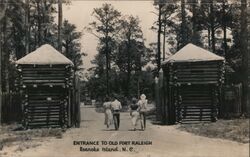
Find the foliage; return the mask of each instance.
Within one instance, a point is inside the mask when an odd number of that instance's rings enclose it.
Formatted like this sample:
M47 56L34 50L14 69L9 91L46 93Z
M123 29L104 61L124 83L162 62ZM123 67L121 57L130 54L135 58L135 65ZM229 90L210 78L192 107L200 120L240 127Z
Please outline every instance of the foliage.
M90 95L102 98L107 94L114 95L119 95L119 97L125 100L129 97L134 96L136 97L142 88L139 87L138 84L140 80L140 73L142 69L148 62L148 58L150 51L145 45L142 31L140 26L140 22L139 18L131 15L122 15L119 11L115 10L113 6L109 4L103 4L102 8L95 8L93 14L96 19L97 20L90 23L90 28L88 28L89 32L96 36L99 40L99 43L97 49L99 53L96 56L92 63L95 64L95 67L88 70L92 73L92 77L89 78L88 87L89 87ZM93 83L96 88L93 89Z
M2 19L0 23L0 28L1 30L0 37L1 61L1 85L1 91L7 92L15 90L14 81L15 83L16 75L14 61L21 58L27 54L33 51L40 46L45 43L50 44L56 48L58 44L57 37L57 25L54 20L54 15L57 11L55 5L59 1L55 0L9 0L8 3L1 3L1 7L5 7L1 11L1 15ZM81 35L75 30L75 26L67 22L65 25L65 40L67 37L71 37L64 46L68 47L67 48L67 56L77 65L75 70L80 70L82 62L81 56L86 54L81 52L81 46L79 41L78 41ZM5 14L2 14L2 11L5 11ZM68 3L68 1L64 1L64 3Z
M111 58L112 54L113 53L116 46L115 38L119 30L120 22L119 24L121 13L118 11L110 4L105 3L99 8L94 8L94 10L92 14L92 16L94 16L96 20L89 24L89 26L87 30L94 35L99 39L99 44L98 48L99 54L104 54L105 56L105 68L106 74L105 72L106 78L106 94L109 95L110 93L110 80L109 82L110 76L110 72L112 60Z
M82 64L83 64L82 60L82 56L86 56L86 54L82 52L81 51L81 45L80 41L79 41L82 35L81 32L77 32L76 30L76 26L74 24L70 24L66 19L63 23L62 32L62 38L63 52L67 58L69 58L74 64L74 70L77 71L83 70Z

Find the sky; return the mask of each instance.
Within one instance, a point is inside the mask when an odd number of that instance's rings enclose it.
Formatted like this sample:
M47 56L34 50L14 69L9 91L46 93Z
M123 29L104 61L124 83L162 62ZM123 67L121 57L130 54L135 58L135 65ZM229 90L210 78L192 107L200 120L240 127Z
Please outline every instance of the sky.
M141 1L143 0L135 1L128 0L126 1L114 1L88 0L72 0L71 5L63 5L63 19L67 20L71 23L76 25L78 31L82 31L83 35L81 39L82 49L83 52L87 53L87 56L83 58L83 68L87 69L93 66L90 62L94 57L97 53L97 49L98 39L88 32L84 31L84 27L88 26L89 23L95 20L91 15L93 11L93 8L97 8L101 7L103 3L108 3L113 5L115 9L116 9L122 13L122 15L131 15L138 16L141 22L140 25L142 28L143 33L146 40L145 42L147 45L152 42L156 42L157 34L150 29L157 17L153 12L155 12L155 9L153 5L153 1Z

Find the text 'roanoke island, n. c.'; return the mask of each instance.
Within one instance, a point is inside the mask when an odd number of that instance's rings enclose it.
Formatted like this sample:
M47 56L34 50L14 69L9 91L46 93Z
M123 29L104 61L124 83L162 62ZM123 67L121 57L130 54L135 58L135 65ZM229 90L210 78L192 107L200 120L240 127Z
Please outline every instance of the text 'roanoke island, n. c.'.
M106 152L131 152L135 151L137 146L148 146L152 145L152 141L147 140L137 141L130 141L122 140L120 141L73 141L73 145L75 146L79 146L79 150L82 152L101 152L99 151Z

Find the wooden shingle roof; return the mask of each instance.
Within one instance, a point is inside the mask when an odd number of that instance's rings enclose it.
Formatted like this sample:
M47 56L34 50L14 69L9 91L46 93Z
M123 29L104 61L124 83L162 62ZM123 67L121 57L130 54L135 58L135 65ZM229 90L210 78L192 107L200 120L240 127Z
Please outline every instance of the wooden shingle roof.
M73 62L66 57L49 44L44 44L46 45L43 45L34 51L28 54L22 58L16 61L16 64L24 65L27 64L46 65L65 64L67 64L73 65Z
M205 61L209 61L224 60L224 58L213 53L209 51L199 47L190 43L185 46L173 55L169 57L166 61L163 62L163 64L174 62L194 62Z

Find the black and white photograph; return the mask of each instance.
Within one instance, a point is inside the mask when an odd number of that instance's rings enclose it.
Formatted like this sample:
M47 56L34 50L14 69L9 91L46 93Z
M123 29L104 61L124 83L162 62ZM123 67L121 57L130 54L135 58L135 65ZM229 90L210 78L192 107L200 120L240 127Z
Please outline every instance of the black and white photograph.
M250 157L249 135L250 125L250 0L0 0L0 153L0 157Z

